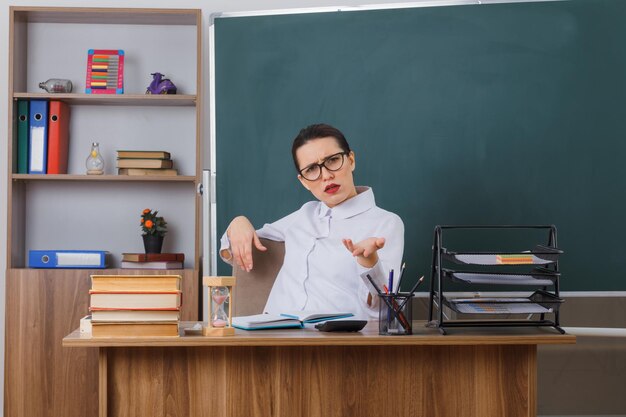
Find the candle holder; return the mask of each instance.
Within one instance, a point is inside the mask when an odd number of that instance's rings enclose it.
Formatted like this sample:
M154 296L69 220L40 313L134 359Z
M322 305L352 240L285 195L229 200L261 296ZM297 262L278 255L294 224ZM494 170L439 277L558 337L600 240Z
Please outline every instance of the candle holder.
M232 276L224 277L207 276L203 278L203 285L208 288L208 312L209 316L207 325L203 327L203 336L231 336L235 334L235 330L232 326L232 297L236 279Z

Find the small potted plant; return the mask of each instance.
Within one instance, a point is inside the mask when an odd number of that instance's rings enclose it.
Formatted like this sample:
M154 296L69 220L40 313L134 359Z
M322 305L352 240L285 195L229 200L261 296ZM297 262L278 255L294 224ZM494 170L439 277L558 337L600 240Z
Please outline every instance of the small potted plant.
M162 246L164 237L167 231L166 222L162 216L158 216L158 210L153 211L147 207L142 213L140 222L145 251L147 253L161 253Z

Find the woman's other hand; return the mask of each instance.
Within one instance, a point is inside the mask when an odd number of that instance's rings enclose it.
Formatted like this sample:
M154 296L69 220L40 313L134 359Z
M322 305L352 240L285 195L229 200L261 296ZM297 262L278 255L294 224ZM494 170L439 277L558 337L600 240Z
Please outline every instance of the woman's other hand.
M383 238L371 237L355 244L351 239L342 239L344 246L357 258L357 262L362 266L366 268L372 268L378 261L377 251L385 246L385 239Z
M239 267L247 272L251 271L253 267L252 248L252 243L259 251L267 251L266 247L262 245L253 226L245 216L238 216L232 220L227 230L227 235L230 242L230 250L232 257Z

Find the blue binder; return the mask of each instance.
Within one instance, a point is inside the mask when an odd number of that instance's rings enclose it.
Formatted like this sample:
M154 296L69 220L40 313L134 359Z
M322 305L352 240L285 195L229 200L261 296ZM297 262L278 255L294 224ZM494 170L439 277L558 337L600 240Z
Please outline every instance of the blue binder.
M47 170L47 146L48 134L47 130L48 116L48 102L44 100L32 100L30 103L30 118L29 145L28 174L46 174Z
M88 269L86 268L102 269L106 268L107 255L110 253L106 251L80 250L29 250L29 268L55 268Z

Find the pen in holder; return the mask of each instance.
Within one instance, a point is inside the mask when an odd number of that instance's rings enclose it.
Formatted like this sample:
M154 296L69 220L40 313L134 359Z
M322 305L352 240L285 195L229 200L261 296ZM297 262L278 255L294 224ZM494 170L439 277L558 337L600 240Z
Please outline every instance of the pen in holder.
M408 335L412 334L412 305L411 300L414 293L390 293L388 294L380 293L379 313L379 335Z

